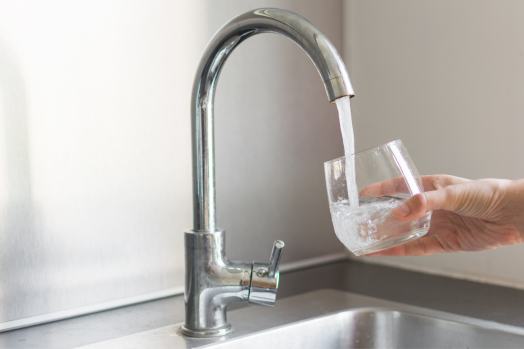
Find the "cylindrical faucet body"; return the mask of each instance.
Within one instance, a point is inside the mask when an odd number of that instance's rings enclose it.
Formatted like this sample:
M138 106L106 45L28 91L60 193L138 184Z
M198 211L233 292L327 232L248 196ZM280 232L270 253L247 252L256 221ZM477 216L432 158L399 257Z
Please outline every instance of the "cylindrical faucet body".
M181 331L187 335L204 337L221 335L230 332L231 326L227 324L226 311L227 304L238 302L247 302L249 298L249 290L251 279L252 267L251 263L229 261L225 255L225 232L220 230L213 233L194 233L190 231L185 233L185 257L186 261L185 300L186 309L185 318L185 324Z

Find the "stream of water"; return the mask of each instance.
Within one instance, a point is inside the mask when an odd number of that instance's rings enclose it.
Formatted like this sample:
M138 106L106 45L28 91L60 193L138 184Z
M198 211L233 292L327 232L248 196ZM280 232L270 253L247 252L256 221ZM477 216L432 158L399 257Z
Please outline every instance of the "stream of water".
M359 205L359 200L358 191L356 183L355 164L353 156L349 156L355 153L354 138L354 134L351 114L350 101L349 95L335 100L336 104L338 110L345 155L346 159L345 169L349 206L356 209Z

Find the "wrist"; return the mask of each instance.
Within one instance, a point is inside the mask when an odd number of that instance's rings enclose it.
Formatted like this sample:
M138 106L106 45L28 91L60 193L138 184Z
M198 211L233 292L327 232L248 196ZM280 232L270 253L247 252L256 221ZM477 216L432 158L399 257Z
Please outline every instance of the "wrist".
M524 179L520 179L518 180L512 180L505 188L507 197L506 204L505 208L510 214L511 219L522 237L524 242Z

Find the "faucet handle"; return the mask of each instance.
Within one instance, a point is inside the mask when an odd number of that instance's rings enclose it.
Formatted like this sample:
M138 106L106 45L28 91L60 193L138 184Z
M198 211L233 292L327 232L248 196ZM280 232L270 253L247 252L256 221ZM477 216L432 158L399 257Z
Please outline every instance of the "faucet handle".
M270 258L268 272L268 276L269 278L273 278L278 270L279 265L282 251L285 244L284 242L280 240L276 240L274 243Z
M278 289L279 277L278 268L282 250L284 246L284 241L278 240L274 242L269 264L256 262L253 262L252 267L251 279L247 301L252 304L273 307L276 300L276 294Z

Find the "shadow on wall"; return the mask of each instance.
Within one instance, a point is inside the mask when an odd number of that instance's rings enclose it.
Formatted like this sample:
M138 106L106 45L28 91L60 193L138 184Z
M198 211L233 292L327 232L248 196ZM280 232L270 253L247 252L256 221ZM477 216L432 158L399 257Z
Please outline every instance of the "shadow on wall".
M6 43L0 40L0 126L2 130L0 134L0 161L3 161L0 174L0 319L0 323L18 318L21 310L45 311L47 307L46 293L41 290L34 292L35 288L43 284L43 275L45 254L41 241L42 237L37 234L35 226L35 212L32 194L27 104L24 81L14 53L10 49ZM40 309L34 309L34 304L38 304ZM29 294L28 290L34 291Z

